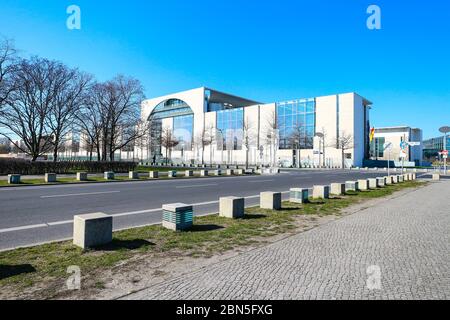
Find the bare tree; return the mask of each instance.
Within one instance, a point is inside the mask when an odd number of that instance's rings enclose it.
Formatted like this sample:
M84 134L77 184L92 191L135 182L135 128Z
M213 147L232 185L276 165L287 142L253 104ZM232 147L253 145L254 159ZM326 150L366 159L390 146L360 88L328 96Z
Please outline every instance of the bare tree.
M249 164L249 155L250 147L253 145L255 136L254 133L254 129L253 124L247 116L244 120L242 125L243 129L242 134L243 134L242 139L242 144L246 149L246 168L248 168Z
M195 146L199 149L201 149L201 163L204 164L204 156L205 148L209 146L211 146L214 141L214 130L215 130L213 126L208 126L210 127L204 127L194 140L195 140Z
M341 151L342 163L342 169L345 169L345 153L346 151L354 148L354 140L352 135L345 132L342 132L338 138L336 139L338 143L338 147Z
M33 58L29 60L23 59L16 65L13 77L13 81L16 87L9 95L9 97L4 105L0 119L0 126L4 127L7 131L0 134L7 138L21 151L31 156L32 161L36 161L38 157L50 151L53 144L52 130L47 125L47 116L55 102L61 84L60 79L62 64L57 62L39 58ZM15 136L20 138L23 142L23 145L13 140Z
M65 143L64 139L71 129L72 129L83 102L85 92L91 82L92 77L86 74L82 73L75 69L70 69L60 64L58 72L58 77L54 80L57 81L57 91L53 102L46 117L47 125L52 133L53 137L53 161L57 163L58 155L58 149Z
M8 154L12 151L11 144L9 140L5 138L0 138L0 154Z
M276 115L275 111L272 111L266 118L266 123L265 132L263 138L264 143L270 147L270 159L271 165L276 165L276 148L279 137L277 121L276 120Z
M13 76L14 70L16 66L16 51L11 40L0 39L0 113L2 108L2 107L8 98L11 93L15 88Z
M162 131L161 136L161 146L165 148L166 162L168 165L168 161L171 156L172 149L177 146L179 142L175 137L172 130L168 127L164 127Z

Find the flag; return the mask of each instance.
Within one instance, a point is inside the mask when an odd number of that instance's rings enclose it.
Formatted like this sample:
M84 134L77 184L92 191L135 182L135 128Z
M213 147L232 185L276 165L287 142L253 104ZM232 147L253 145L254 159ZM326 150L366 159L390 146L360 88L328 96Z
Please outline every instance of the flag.
M370 132L370 142L372 142L374 138L375 134L375 128L372 128Z

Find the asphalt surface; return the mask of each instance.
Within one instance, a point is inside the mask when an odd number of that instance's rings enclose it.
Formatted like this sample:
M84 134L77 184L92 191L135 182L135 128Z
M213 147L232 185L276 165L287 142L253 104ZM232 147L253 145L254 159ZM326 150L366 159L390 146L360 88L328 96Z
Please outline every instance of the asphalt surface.
M224 196L237 196L246 197L246 206L256 205L259 200L259 193L265 191L286 192L292 187L310 188L314 185L325 185L335 182L343 182L360 178L384 176L386 172L328 170L324 171L314 170L296 171L292 170L276 175L221 177L170 180L88 184L7 188L0 188L0 250L32 245L46 242L71 238L72 234L72 221L74 215L101 212L114 216L114 230L146 225L161 222L162 213L161 208L163 204L180 202L194 205L195 216L218 212L218 198ZM288 192L283 197L288 198Z

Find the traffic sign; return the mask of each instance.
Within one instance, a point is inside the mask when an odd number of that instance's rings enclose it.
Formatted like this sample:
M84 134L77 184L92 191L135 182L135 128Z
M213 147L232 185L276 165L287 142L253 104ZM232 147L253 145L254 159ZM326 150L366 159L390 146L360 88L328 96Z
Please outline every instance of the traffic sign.
M409 146L414 147L415 146L419 146L422 144L419 142L409 142L409 144L408 142Z
M406 142L402 141L400 144L401 149L404 150L407 148L408 144Z
M385 143L383 147L384 147L385 150L388 150L392 148L392 143L390 142L386 142L388 143Z
M448 155L449 151L448 150L444 150L439 153L442 155Z

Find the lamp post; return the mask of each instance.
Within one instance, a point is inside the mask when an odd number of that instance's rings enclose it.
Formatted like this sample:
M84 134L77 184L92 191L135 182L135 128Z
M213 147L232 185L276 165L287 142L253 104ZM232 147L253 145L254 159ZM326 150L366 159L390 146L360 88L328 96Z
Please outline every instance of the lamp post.
M450 131L450 127L448 126L444 126L439 129L440 132L444 134L444 145L443 143L444 148L443 152L444 152L443 156L444 160L444 174L448 173L447 172L447 163L446 165L448 154L447 149L447 135ZM447 154L444 153L446 153L447 151Z

